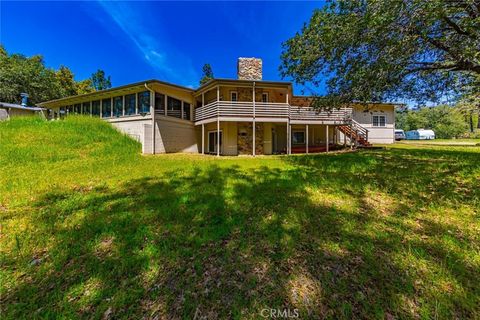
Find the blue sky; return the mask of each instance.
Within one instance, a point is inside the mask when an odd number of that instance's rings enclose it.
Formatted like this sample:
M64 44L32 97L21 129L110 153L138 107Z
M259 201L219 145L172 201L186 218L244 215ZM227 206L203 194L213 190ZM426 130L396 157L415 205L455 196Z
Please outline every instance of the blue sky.
M238 56L263 58L263 79L268 80L282 80L278 71L280 63L281 43L294 35L309 19L314 9L322 6L322 2L123 2L101 2L97 1L79 2L12 2L0 1L0 41L10 53L21 53L27 55L42 54L48 66L56 68L63 64L71 68L78 80L87 78L100 67L111 75L113 86L121 85L153 78L188 86L197 87L203 63L211 63L216 78L236 78L236 63ZM301 94L299 86L295 93ZM322 93L323 87L316 92Z

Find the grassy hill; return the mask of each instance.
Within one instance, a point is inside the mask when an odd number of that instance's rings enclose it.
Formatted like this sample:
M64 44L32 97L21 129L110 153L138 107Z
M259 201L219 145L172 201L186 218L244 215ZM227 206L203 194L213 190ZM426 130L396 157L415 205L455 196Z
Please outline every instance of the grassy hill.
M139 144L97 119L72 117L65 121L45 122L35 119L17 119L0 123L0 160L1 276L0 298L3 319L35 318L148 318L165 319L201 317L257 319L271 309L298 311L301 318L473 318L480 318L480 147L468 146L395 145L387 149L348 153L240 158L193 155L141 156Z

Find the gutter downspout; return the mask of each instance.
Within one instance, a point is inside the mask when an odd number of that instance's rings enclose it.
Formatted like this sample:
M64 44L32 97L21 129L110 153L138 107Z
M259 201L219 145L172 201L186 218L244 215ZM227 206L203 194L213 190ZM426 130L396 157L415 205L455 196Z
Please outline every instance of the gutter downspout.
M144 84L144 85L146 89L150 92L150 112L152 119L152 154L155 154L155 112L154 107L155 91L148 87L147 83ZM166 107L165 105L165 109L166 111Z

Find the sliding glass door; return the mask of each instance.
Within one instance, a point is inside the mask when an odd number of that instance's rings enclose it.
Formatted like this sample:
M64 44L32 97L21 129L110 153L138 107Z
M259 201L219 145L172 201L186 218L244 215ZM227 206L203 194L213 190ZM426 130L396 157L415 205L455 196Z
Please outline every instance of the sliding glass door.
M208 134L208 152L211 153L217 153L217 131L210 131ZM223 132L221 131L220 131L220 154L222 149Z

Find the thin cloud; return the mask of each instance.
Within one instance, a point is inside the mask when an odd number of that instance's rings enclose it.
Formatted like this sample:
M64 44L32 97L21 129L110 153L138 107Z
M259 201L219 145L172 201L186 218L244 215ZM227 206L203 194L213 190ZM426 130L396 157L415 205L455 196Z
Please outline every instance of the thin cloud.
M190 59L167 44L165 39L160 39L161 35L154 35L150 33L148 26L141 22L145 22L145 18L135 5L127 2L107 2L99 1L98 3L105 13L109 16L141 53L146 62L158 72L160 77L165 80L174 81L181 84L190 85L198 80L198 76L193 67ZM158 30L159 26L157 24L154 29ZM104 21L104 24L108 26Z

